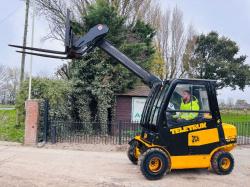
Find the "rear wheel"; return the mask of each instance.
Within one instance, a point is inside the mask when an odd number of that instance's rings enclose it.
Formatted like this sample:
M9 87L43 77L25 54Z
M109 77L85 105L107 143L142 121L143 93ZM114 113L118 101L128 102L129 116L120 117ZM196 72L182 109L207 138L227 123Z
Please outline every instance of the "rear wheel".
M211 161L211 165L213 170L216 174L223 175L230 174L232 171L234 167L234 160L232 155L228 152L222 151L217 151L213 156Z
M133 140L130 144L130 145L127 152L128 157L131 162L136 165L138 161L139 153L138 142L135 140Z
M152 148L150 149L149 149L141 155L139 160L141 172L147 179L152 180L156 180L161 178L170 168L170 160L168 156L165 152L160 149L156 148Z

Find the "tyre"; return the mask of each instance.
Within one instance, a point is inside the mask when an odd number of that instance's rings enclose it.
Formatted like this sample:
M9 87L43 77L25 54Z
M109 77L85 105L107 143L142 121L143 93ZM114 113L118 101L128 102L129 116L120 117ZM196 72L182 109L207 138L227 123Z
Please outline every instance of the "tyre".
M132 163L136 165L138 161L138 149L137 145L138 147L138 142L135 140L133 140L130 144L130 145L127 151L127 155L129 159Z
M168 155L163 151L160 149L156 148L152 148L150 149L149 149L140 156L139 161L140 168L142 173L147 179L152 180L156 180L161 178L166 172L170 170L170 159Z
M218 151L212 156L211 163L212 168L215 173L219 175L226 175L231 173L234 167L234 160L232 155L228 152L222 151Z

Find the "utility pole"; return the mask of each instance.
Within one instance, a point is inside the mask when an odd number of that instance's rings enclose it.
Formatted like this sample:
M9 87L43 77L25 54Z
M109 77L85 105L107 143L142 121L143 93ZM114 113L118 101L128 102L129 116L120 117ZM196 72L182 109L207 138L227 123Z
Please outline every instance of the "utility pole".
M33 55L31 55L30 58L30 68L29 83L29 90L28 99L31 99L31 93L32 79L32 69ZM34 27L35 13L33 8L32 23L32 30L31 43L31 47L33 47L34 41Z
M27 37L28 27L28 22L29 10L30 0L26 0L25 18L24 32L23 39L23 46L26 46ZM26 54L22 53L21 64L21 69L20 78L19 89L21 89L22 83L24 79L24 75L25 61L25 55ZM20 125L19 116L19 111L17 108L16 113L16 125ZM25 49L23 49L23 52L25 52Z
M26 4L25 17L24 34L23 37L23 46L26 46L27 37L28 27L28 22L29 10L30 0L26 0ZM24 79L24 75L25 61L25 55L26 54L22 53L21 64L21 68L20 81L20 85L21 85ZM25 52L25 49L22 50Z

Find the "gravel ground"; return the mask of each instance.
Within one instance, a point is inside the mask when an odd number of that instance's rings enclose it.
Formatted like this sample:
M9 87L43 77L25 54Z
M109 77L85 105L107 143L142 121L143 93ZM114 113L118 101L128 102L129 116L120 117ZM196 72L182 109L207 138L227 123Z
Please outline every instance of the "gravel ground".
M22 187L37 186L87 186L110 186L108 187L133 186L157 187L164 186L208 186L250 186L250 146L244 146L238 147L232 152L235 158L235 169L230 175L224 176L219 176L203 169L173 171L158 181L149 181L144 178L140 172L139 167L131 164L127 158L126 154L123 150L125 146L89 145L73 145L68 144L52 145L47 145L42 148L32 147L26 147L19 144L11 144L4 142L0 142L0 187L11 186L18 186ZM78 150L70 150L69 147Z

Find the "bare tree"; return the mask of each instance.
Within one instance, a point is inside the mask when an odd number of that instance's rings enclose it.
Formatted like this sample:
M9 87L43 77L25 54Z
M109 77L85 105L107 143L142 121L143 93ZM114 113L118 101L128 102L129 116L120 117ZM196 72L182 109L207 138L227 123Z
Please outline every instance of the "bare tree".
M135 25L136 21L140 19L141 20L145 19L147 16L150 10L152 0L108 0L109 4L116 8L117 11L119 15L126 17L127 23L131 25Z
M169 78L173 78L179 76L181 72L182 66L181 58L183 54L185 41L184 31L183 16L182 12L176 7L175 7L172 14L171 29L171 54L168 65L169 65L170 72L169 73Z
M21 73L20 69L16 68L8 68L8 79L7 88L9 100L12 103L10 104L14 104L19 85L19 79L18 79ZM25 77L25 72L24 75Z
M197 37L196 31L194 30L193 25L189 25L186 41L186 44L184 53L182 59L183 64L182 75L190 77L192 77L194 69L192 67L191 69L190 60L192 58L193 52L195 48Z
M54 39L63 41L64 39L65 20L67 8L71 9L71 14L73 19L84 26L84 22L83 18L88 12L88 7L96 1L94 0L74 0L70 1L64 0L33 0L33 6L36 10L37 14L45 17L49 24L50 31L44 39L52 38ZM151 4L151 0L107 0L109 4L116 8L118 13L123 16L127 18L127 23L134 25L138 19L142 19L146 16L149 11L149 8Z
M191 50L192 45L191 44L191 40L193 41L193 36L194 30L192 26L186 29L183 22L183 14L181 10L176 7L171 11L170 9L166 9L164 13L161 10L159 4L155 3L156 4L151 4L149 15L145 21L149 23L156 30L155 43L156 47L159 49L163 59L164 59L166 71L165 69L165 76L167 79L177 77L184 77L187 73L187 69L189 64L184 61L189 58L187 58L186 49Z
M7 79L8 78L7 69L5 66L1 65L0 66L0 90L3 90L5 86L4 86Z
M20 69L16 68L9 68L4 66L0 66L0 87L0 92L1 102L4 103L9 103L14 104L18 87L19 85L19 78L21 73Z
M54 39L63 41L64 39L65 21L67 6L66 1L62 0L33 0L32 5L36 10L36 13L39 15L45 16L49 24L50 31L46 37L43 38L45 39L52 38Z

